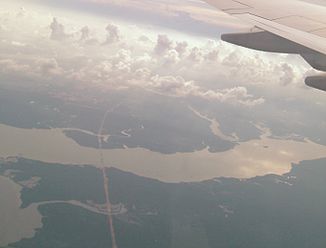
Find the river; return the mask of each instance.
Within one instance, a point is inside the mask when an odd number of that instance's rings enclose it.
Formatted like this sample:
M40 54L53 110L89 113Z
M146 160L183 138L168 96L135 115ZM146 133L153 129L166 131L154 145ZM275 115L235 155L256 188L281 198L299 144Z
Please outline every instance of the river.
M197 181L218 177L232 177L245 178L272 173L281 174L289 171L292 163L297 163L303 160L309 160L326 157L326 147L312 142L308 140L304 142L299 141L275 139L269 138L268 131L259 139L241 143L231 150L219 153L211 153L207 150L197 151L190 153L179 153L168 155L150 151L142 148L133 148L106 150L103 153L106 166L111 166L140 175L161 180L166 182ZM0 156L4 157L13 156L20 156L31 159L66 164L88 164L96 166L100 166L99 151L93 148L82 147L72 140L64 135L63 131L59 129L44 130L34 129L22 129L4 125L0 125Z

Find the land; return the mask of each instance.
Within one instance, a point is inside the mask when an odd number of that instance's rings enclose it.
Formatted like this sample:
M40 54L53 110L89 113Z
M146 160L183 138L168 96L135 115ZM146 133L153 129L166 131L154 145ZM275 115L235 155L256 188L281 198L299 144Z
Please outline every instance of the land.
M324 179L326 175L326 159L311 161L306 161L294 166L289 173L282 175L269 175L243 180L232 178L217 178L201 182L187 183L166 183L136 175L113 168L108 168L110 196L112 204L125 211L114 210L113 217L119 247L319 247L324 247L326 240L324 233L326 226L326 184ZM82 166L51 164L20 158L14 158L1 161L0 174L6 176L23 187L21 195L23 209L33 204L38 204L38 209L42 216L43 227L37 230L33 238L20 240L9 247L110 247L111 243L106 223L106 216L104 212L94 211L95 207L100 207L104 202L103 182L100 170L91 166ZM31 187L24 186L29 179L35 183Z
M66 136L72 139L82 146L98 148L97 133L104 115L108 115L103 127L103 135L107 136L102 145L102 149L133 148L139 147L166 154L181 152L191 152L208 148L212 152L219 152L232 149L237 143L215 135L210 127L211 123L207 120L199 117L190 109L188 103L181 99L158 95L141 90L116 91L106 92L105 96L99 92L80 92L76 95L52 89L45 91L36 91L5 89L0 90L0 123L20 128L37 129L45 129L58 128L62 129Z

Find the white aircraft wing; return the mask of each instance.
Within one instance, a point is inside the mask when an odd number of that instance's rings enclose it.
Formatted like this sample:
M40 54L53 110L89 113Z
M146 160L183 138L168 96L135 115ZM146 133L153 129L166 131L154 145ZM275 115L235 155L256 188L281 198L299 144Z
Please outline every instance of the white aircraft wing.
M209 4L257 28L253 31L242 33L235 33L222 35L222 39L234 44L254 49L271 52L292 53L300 54L312 67L318 70L326 71L326 6L313 3L315 1L307 0L306 1L300 0L204 0ZM326 75L321 82L326 91ZM317 88L322 88L319 84Z

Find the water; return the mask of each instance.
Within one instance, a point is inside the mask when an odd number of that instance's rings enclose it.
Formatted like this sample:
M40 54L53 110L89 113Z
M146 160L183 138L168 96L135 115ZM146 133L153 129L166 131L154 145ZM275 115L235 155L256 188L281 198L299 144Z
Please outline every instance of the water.
M6 177L0 176L0 247L4 247L10 243L18 241L23 238L29 238L34 236L36 228L40 228L42 225L41 220L41 216L37 210L37 205L31 206L25 209L20 209L21 200L20 199L20 193L21 187Z
M193 181L198 181L223 176L245 178L272 173L281 174L289 171L292 163L297 163L302 160L308 160L325 157L326 155L326 147L306 140L305 142L286 140L270 139L267 131L260 139L241 143L233 149L222 153L211 153L206 150L189 153L179 153L168 155L150 151L142 148L106 150L103 153L105 164L107 167L111 166L140 175L157 179L168 182ZM67 164L89 164L100 167L97 149L82 147L72 140L66 137L60 129L44 130L32 129L32 130L16 128L4 125L0 125L0 149L0 156L22 156L26 158L47 162L51 162Z

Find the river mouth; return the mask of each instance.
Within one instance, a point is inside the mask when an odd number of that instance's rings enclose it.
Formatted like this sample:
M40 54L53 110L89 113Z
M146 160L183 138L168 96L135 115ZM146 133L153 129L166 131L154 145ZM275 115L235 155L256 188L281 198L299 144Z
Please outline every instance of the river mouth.
M215 153L211 153L207 150L197 151L190 153L163 154L145 149L141 148L132 148L105 150L103 152L105 166L109 167L113 167L139 175L160 180L166 182L184 182L199 181L219 177L229 177L246 178L273 173L278 174L283 174L290 170L292 163L297 163L303 160L309 160L326 157L326 147L312 142L308 140L303 141L284 140L271 138L265 133L259 139L241 143L231 150L225 152ZM100 161L99 150L94 148L82 147L64 135L63 130L59 129L41 130L43 129L22 129L0 124L0 139L5 142L0 142L0 156L5 157L16 156L23 157L34 160L39 160L44 162L66 164L84 164L93 165L99 167Z

